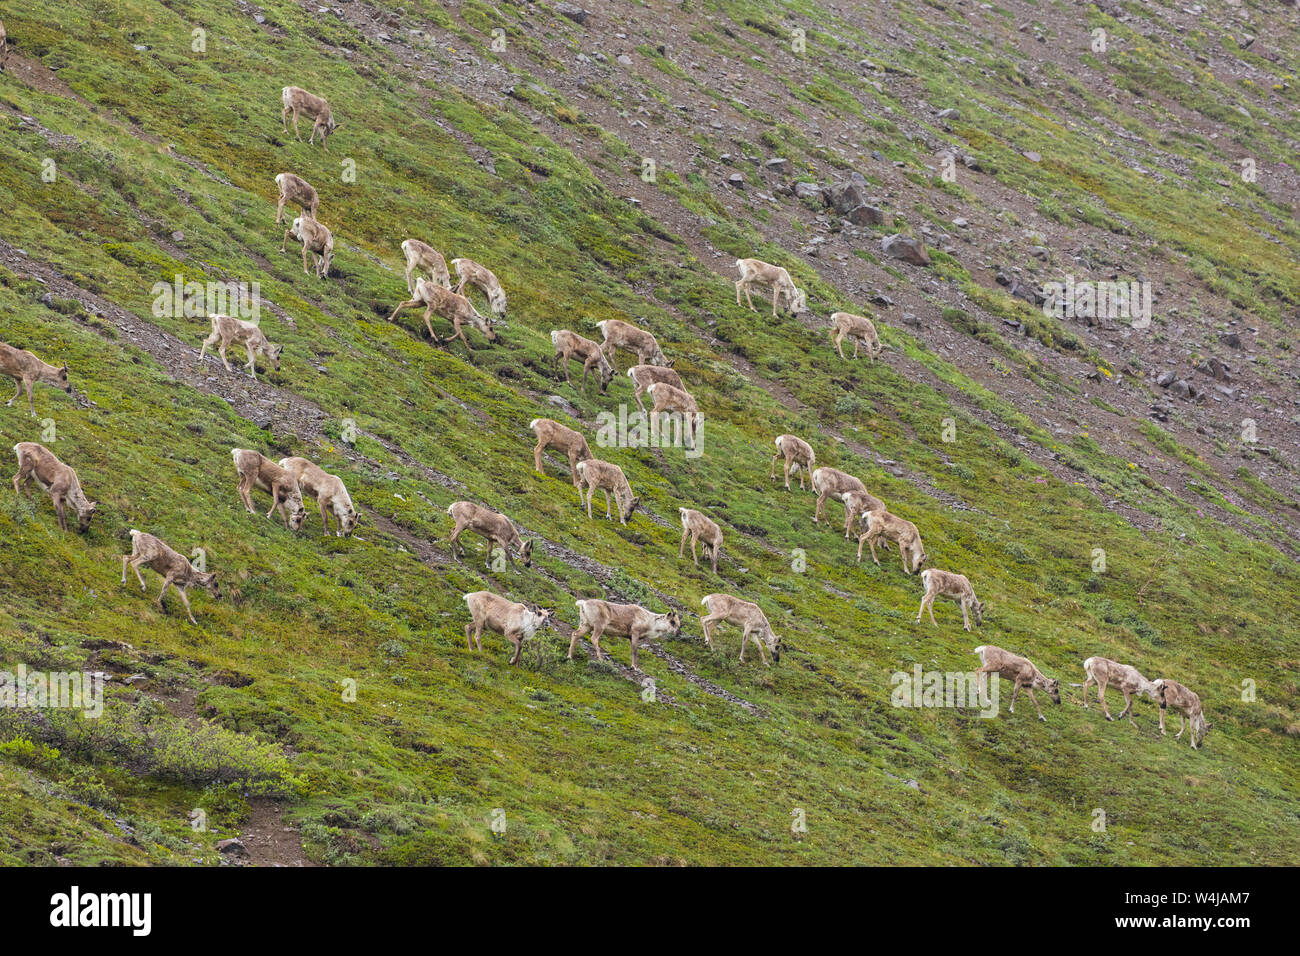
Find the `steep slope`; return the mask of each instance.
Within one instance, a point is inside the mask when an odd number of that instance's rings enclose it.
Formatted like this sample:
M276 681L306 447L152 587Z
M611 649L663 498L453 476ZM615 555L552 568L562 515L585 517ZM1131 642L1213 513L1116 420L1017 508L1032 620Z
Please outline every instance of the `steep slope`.
M224 860L217 841L243 832L259 848L282 808L313 862L928 863L1286 862L1296 857L1297 609L1294 381L1297 240L1294 228L1295 45L1241 37L1294 37L1294 10L1192 17L1174 6L958 5L596 4L581 25L542 5L138 3L65 3L50 17L0 5L16 53L1 81L0 338L70 365L78 400L42 388L35 422L17 405L0 413L0 440L47 440L101 504L87 535L59 533L47 500L9 497L0 515L3 656L43 671L102 669L113 675L105 716L92 722L53 712L0 714L4 862ZM655 332L705 411L704 450L607 448L646 505L626 528L580 514L563 461L532 471L530 419L554 415L595 436L598 414L632 401L627 378L585 396L553 379L549 330L626 317ZM1215 729L1201 752L1155 733L1155 707L1138 705L1139 728L1107 724L1070 688L1048 719L890 706L893 672L970 670L980 642L1021 651L1062 682L1081 681L1081 659L1104 653L1197 688ZM964 634L952 605L939 607L940 628L912 623L921 588L892 561L860 566L839 532L811 524L812 495L778 491L768 477L772 436L788 430L814 439L820 462L858 473L892 510L917 522L935 565L967 573L990 610L980 633ZM512 298L498 345L431 347L417 312L386 320L405 293L397 244L411 235L492 266ZM239 507L229 448L304 455L343 475L364 516L354 538L320 538L316 514L298 536ZM287 346L281 371L256 384L197 359L206 319L154 312L157 281L257 281L267 336ZM1146 275L1158 284L1154 328L1060 322L1000 291L996 271L1030 280ZM564 661L577 596L634 600L687 615L683 637L641 655L658 695L647 701L621 641L606 641L614 663ZM117 580L132 526L204 553L227 598L194 594L198 627ZM337 245L334 273L321 283L275 246L273 175L291 168L316 184ZM502 640L465 650L462 593L484 587L556 608L563 622L508 669ZM466 497L502 510L542 541L533 570L485 572L479 541L462 563L449 558L447 504ZM789 649L778 668L738 662L735 630L710 653L698 634L699 597L721 589L760 600ZM817 313L803 322L735 307L731 260L752 253L790 266ZM1154 373L1234 350L1217 336L1238 329L1254 362L1231 361L1237 395L1148 414L1168 400ZM342 124L327 153L284 136L275 117L287 82L327 94ZM842 363L828 346L825 317L838 308L873 312L888 350L877 363ZM857 170L890 225L856 227L792 186L845 179ZM677 559L679 505L709 512L727 533L719 578ZM928 239L930 268L884 259L879 238L902 229ZM948 183L936 156L945 146L973 156ZM1229 178L1247 144L1262 174L1255 184ZM1112 37L1107 60L1089 51L1095 26ZM1242 417L1257 422L1258 443L1237 441Z

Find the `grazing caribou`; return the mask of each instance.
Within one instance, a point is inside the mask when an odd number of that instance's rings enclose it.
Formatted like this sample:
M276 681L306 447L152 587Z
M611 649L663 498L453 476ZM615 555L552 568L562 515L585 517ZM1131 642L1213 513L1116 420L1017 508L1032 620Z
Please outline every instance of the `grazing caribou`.
M278 188L277 225L282 224L284 207L289 201L298 204L304 213L313 219L317 218L320 200L316 190L304 179L291 172L283 172L276 175L275 180Z
M312 145L318 132L321 136L322 145L327 153L326 138L336 130L340 124L334 120L330 107L326 99L315 95L295 86L287 86L282 89L282 123L285 133L288 133L287 118L292 115L296 140L301 141L298 123L300 114L314 121L308 145Z
M437 249L417 239L411 238L403 241L400 246L405 258L405 274L409 294L415 296L417 272L422 271L426 273L428 278L440 287L451 290L450 276L445 258Z
M1115 684L1124 696L1126 706L1118 717L1122 720L1126 715L1135 727L1132 711L1135 698L1144 695L1159 703L1159 691L1154 682L1148 680L1134 667L1101 657L1091 657L1082 662L1086 680L1083 685L1084 707L1088 709L1088 687L1096 683L1098 699L1107 720L1114 720L1109 713L1105 698L1105 691L1108 684Z
M854 342L853 359L858 359L859 344L866 346L868 357L873 361L883 350L873 324L867 317L841 311L831 314L832 327L828 331L841 359L845 358L842 349L842 341L846 336Z
M451 261L452 267L457 271L458 283L455 289L456 294L464 295L465 286L470 285L476 287L487 296L490 309L498 321L504 321L506 317L507 300L500 282L493 272L475 261L467 258L456 258Z
M588 373L594 368L598 372L600 392L605 395L609 384L614 376L614 369L606 357L600 345L570 330L552 330L550 335L554 348L554 361L557 380L562 366L565 383L573 386L569 375L569 358L576 358L583 363L583 392L586 393Z
M639 671L638 650L641 642L679 636L681 629L680 617L676 611L660 614L653 613L638 605L616 604L599 599L576 600L579 617L579 627L573 632L568 657L572 659L578 640L589 633L599 661L604 658L599 643L604 634L630 638L632 668Z
M524 567L531 567L532 540L523 540L511 520L503 515L469 501L458 501L449 506L446 513L453 519L455 526L450 537L453 556L465 555L465 547L457 541L464 531L469 530L483 537L487 541L489 561L485 563L491 568L490 557L494 545L499 546L509 564L518 571L511 553L512 548L518 552Z
M333 514L337 524L335 535L339 537L349 536L358 524L359 515L341 478L326 472L308 459L300 457L289 457L280 460L279 466L289 472L298 483L301 492L314 498L318 504L323 524L323 533L328 535L330 530L329 514Z
M389 317L392 322L402 310L425 305L424 320L431 338L436 344L449 344L458 337L469 351L473 351L464 333L462 326L467 323L484 334L489 342L496 342L498 337L491 320L478 313L468 299L421 277L416 282L416 288L412 299L400 303ZM452 323L453 333L444 341L434 333L429 317L435 313Z
M140 566L146 566L163 576L162 588L157 600L159 608L165 612L163 598L168 588L174 586L179 593L190 622L197 625L186 594L188 587L197 585L206 589L215 599L221 599L221 594L216 572L203 572L194 567L191 562L154 535L131 529L132 553L122 555L122 585L126 585L126 571L128 564L133 568L143 592L148 589L140 572Z
M529 427L536 435L538 440L534 450L535 468L540 473L545 474L541 455L546 447L555 447L565 454L570 464L572 481L575 488L580 488L580 480L576 464L592 457L587 441L582 434L551 419L539 418L531 421Z
M484 628L503 635L514 645L514 653L508 662L512 665L518 665L524 641L530 639L541 629L554 626L554 614L550 609L531 608L527 605L513 602L492 592L484 590L465 594L463 598L471 616L471 622L465 627L468 649L481 651L481 634Z
M845 502L845 537L849 538L849 531L855 513L845 498L846 493L855 492L862 494L864 502L870 503L879 501L870 495L862 481L856 477L834 468L823 466L812 471L811 478L812 488L818 495L815 506L814 523L818 523L827 498L831 498Z
M611 519L610 494L612 490L619 507L619 522L625 526L640 502L640 498L634 496L622 469L617 465L593 458L577 462L575 470L579 480L580 507L583 503L584 484L586 488L586 508L589 519L592 518L592 500L595 489L604 491L607 508L607 520Z
M21 494L22 488L33 479L40 488L51 496L61 530L67 531L66 505L71 505L78 517L78 532L85 532L89 527L98 503L87 499L75 470L61 461L44 446L33 442L21 442L12 447L17 457L19 469L13 480L16 495Z
M885 503L865 490L845 491L842 498L845 509L846 521L850 527L855 521L858 523L859 535L867 531L867 515L873 511L883 511L887 509Z
M234 448L231 453L239 479L238 493L249 513L256 514L257 510L252 503L251 491L254 487L272 494L272 505L265 517L270 518L278 510L283 518L286 528L297 531L302 527L306 514L298 482L292 473L254 450Z
M724 621L742 628L742 641L739 660L743 662L743 656L747 642L751 640L756 645L765 666L769 666L763 648L764 641L775 662L779 663L782 650L782 641L774 632L764 613L758 605L727 594L716 593L705 596L701 602L709 613L700 620L706 644L712 649L711 626Z
M970 616L973 612L976 626L982 626L982 615L985 605L978 600L968 579L963 575L933 568L922 570L921 575L925 590L917 617L917 624L921 623L922 613L928 610L932 625L937 626L933 612L933 600L939 596L950 598L958 602L961 607L965 631L969 632L971 628Z
M684 439L688 449L695 450L699 430L703 423L703 417L693 396L684 390L662 382L656 382L649 385L647 392L653 404L650 414L652 434L657 433L663 427L661 415L669 414L678 416L678 420L683 423Z
M905 573L910 574L915 573L927 559L918 530L913 523L883 510L867 511L864 518L868 528L859 538L857 561L861 561L863 544L869 545L873 562L879 566L875 545L882 538L898 545Z
M679 558L684 557L684 548L689 537L691 543L693 562L698 567L697 543L702 543L706 557L711 557L713 572L716 576L719 555L723 540L721 529L716 523L697 510L682 507L678 509L683 530L679 551Z
M1160 709L1160 731L1163 737L1166 733L1164 723L1165 711L1171 706L1180 714L1180 730L1174 739L1180 739L1190 719L1191 727L1191 747L1198 750L1198 728L1200 732L1199 739L1202 743L1206 735L1213 725L1206 721L1199 696L1188 688L1176 681L1161 678L1153 682L1157 690Z
M283 346L271 344L257 324L225 315L214 314L209 316L211 324L211 332L203 342L199 358L200 364L205 357L207 348L216 344L218 354L226 370L233 371L226 353L231 345L242 345L246 350L248 358L247 366L249 375L256 380L255 359L258 354L268 359L276 372L280 371L280 358Z
M1034 688L1045 690L1056 704L1060 705L1059 679L1047 679L1028 659L1013 654L999 647L988 645L975 648L973 652L980 656L982 664L977 672L981 699L987 699L987 673L997 673L1001 678L1014 681L1009 711L1014 715L1014 704L1021 688L1025 687L1041 721L1046 721L1033 693Z
M623 320L611 319L597 322L595 326L601 330L603 337L602 349L611 365L615 364L617 350L621 348L637 354L639 363L667 367L671 364L667 359L653 334Z
M308 253L313 257L316 275L321 279L327 278L333 258L333 237L329 229L310 216L299 216L293 220L282 241L282 252L287 252L287 240L291 237L302 243L302 259L304 273L310 275L311 271L308 266Z
M760 285L772 288L772 315L776 318L779 302L784 299L792 314L807 313L806 294L797 288L786 269L753 258L737 259L735 263L741 277L736 282L736 301L739 306L742 291L751 311L755 311L750 294L751 288Z
M70 395L74 393L70 383L66 362L61 368L46 364L29 351L17 348L0 342L0 373L12 377L17 384L15 395L7 402L7 407L11 407L25 388L29 402L29 410L32 417L36 416L32 397L34 385L38 383L45 383L60 388Z
M685 391L681 378L676 371L668 367L645 364L639 364L628 368L627 375L634 383L634 399L643 416L646 410L642 401L642 397L647 391L651 385L661 382Z
M791 490L790 477L792 470L798 473L801 491L805 489L805 474L811 471L815 463L815 452L806 441L791 434L781 434L775 440L775 445L778 451L773 457L770 477L775 481L775 465L778 460L784 459L784 474L786 491Z

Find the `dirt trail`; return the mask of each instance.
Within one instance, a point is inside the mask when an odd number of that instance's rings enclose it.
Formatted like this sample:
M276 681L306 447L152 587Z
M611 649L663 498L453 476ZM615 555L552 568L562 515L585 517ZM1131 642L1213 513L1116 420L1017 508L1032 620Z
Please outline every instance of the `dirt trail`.
M248 818L241 827L239 838L245 849L246 857L235 860L239 865L273 867L312 867L316 865L306 855L301 844L301 837L297 828L287 825L283 818L283 806L274 800L259 798L249 800L250 812Z

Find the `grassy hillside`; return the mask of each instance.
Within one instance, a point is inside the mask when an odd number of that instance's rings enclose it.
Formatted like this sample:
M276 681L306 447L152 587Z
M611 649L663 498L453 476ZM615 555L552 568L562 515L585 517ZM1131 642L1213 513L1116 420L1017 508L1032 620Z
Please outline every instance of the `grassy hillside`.
M676 170L651 187L635 177L640 152L600 115L612 100L594 87L587 103L560 93L558 48L582 49L576 25L541 6L348 4L345 18L303 4L127 1L61 3L47 14L0 2L21 61L0 79L0 339L70 366L77 399L41 387L36 412L0 407L0 447L40 439L77 470L100 510L88 534L60 533L48 500L0 492L0 660L46 671L101 669L113 675L103 719L24 711L0 714L0 863L221 863L218 840L290 824L314 863L876 863L937 864L1286 863L1298 856L1300 576L1276 514L1295 514L1295 474L1226 469L1140 415L1113 415L1140 444L1121 456L1105 426L1051 429L1003 391L1036 378L1087 408L1079 383L1041 354L1064 351L1115 377L1124 362L973 277L974 265L936 249L931 269L881 262L875 241L855 261L874 270L853 285L790 260L800 232L737 209L708 176ZM1291 342L1298 288L1294 222L1274 244L1188 188L1138 189L1130 169L1049 120L1054 96L1107 107L1063 75L1041 97L1042 116L1003 129L966 104L956 132L982 149L999 191L1124 216L1126 234L1206 273L1196 295L1223 297ZM700 458L676 449L598 449L623 467L645 506L626 527L584 517L562 461L532 470L530 419L550 415L594 435L597 414L633 400L624 375L601 398L554 381L549 330L626 317L656 334L706 414ZM970 670L982 642L1028 654L1047 675L1080 683L1082 658L1101 653L1196 688L1215 727L1201 752L1158 735L1150 701L1137 704L1138 727L1106 723L1071 686L1041 724L1026 703L1016 715L892 708L890 674L903 669ZM858 566L833 502L830 528L812 525L813 495L786 492L768 478L773 436L789 430L813 440L820 463L848 469L921 531L935 566L965 572L988 607L983 630L967 635L952 604L935 607L940 626L913 623L922 588L890 558ZM922 320L952 323L946 296L962 291L994 358L973 363L890 316L878 317L886 360L841 363L820 328L735 307L729 262L749 254L791 264L821 320L840 307L874 313L865 290L934 289ZM510 295L509 320L497 345L432 347L416 311L386 321L405 293L399 242L410 235L491 266ZM281 368L254 384L197 359L206 319L153 315L154 284L177 276L259 283L265 333L286 348ZM304 455L344 477L363 518L353 538L322 537L314 510L300 534L242 510L229 448ZM937 219L952 193L857 77L828 65L819 77L781 76L784 103L831 106L881 137L871 148L909 166L910 192L890 197L901 229ZM801 5L686 3L655 8L677 31L717 35L722 59L770 58L771 26L795 15L853 62L869 36ZM624 641L605 641L612 663L564 658L578 597L630 600L686 615L682 637L640 655L659 697L647 702ZM183 552L202 547L227 596L192 591L197 627L169 595L166 614L118 574L130 527L155 533ZM337 247L333 274L322 283L276 246L274 175L288 169L315 183ZM556 609L562 622L508 668L506 641L488 634L482 655L465 650L463 593L483 587ZM477 538L463 562L449 557L447 505L464 497L503 511L540 540L533 569L489 572ZM939 101L971 76L973 101L1020 75L974 35L898 52ZM728 627L712 652L699 635L700 597L717 590L759 600L788 649L778 667L737 661L739 633ZM326 94L342 123L327 152L281 133L278 90L290 82ZM678 506L710 513L727 535L719 577L676 558ZM649 101L669 109L689 92L684 68L650 48L637 59ZM811 166L819 148L793 125L771 132L782 153ZM438 82L442 57L472 58L485 83ZM1135 51L1120 76L1155 85L1163 66ZM1299 131L1245 128L1265 159ZM1156 458L1195 475L1200 495L1166 485ZM1010 171L1010 141L1052 161ZM528 70L489 48L497 23ZM991 326L1021 318L1035 335L1006 341ZM390 50L373 30L408 41L426 65ZM1282 207L1258 197L1259 223Z

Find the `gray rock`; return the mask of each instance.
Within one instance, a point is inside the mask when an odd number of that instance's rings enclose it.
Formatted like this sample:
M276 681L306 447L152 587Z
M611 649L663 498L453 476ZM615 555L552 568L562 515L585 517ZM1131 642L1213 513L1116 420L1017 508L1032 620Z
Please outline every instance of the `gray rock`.
M894 234L881 239L881 247L883 252L888 255L919 266L928 266L931 260L924 245L920 240L900 234Z
M794 195L801 199L819 199L823 197L823 191L822 187L816 184L803 182L796 182L793 187Z
M962 118L960 112L954 108L948 108L941 111L937 114L938 118L946 120L950 119L955 120Z
M1158 386L1167 388L1173 384L1177 377L1174 371L1168 370L1159 375L1156 381Z
M1228 332L1220 335L1220 342L1229 347L1235 349L1242 349L1242 344L1239 335L1235 332Z
M846 215L854 209L867 204L865 180L861 183L854 181L844 183L835 183L825 189L825 198L828 204L840 215Z
M878 225L884 223L884 212L877 207L864 204L854 208L847 213L845 218L852 223L859 226Z
M590 15L588 11L577 5L562 2L557 4L554 8L556 12L579 24L585 24Z
M245 846L239 838L229 838L217 842L216 847L219 852L226 855L245 856L248 854Z

